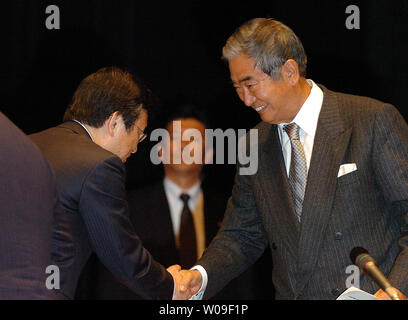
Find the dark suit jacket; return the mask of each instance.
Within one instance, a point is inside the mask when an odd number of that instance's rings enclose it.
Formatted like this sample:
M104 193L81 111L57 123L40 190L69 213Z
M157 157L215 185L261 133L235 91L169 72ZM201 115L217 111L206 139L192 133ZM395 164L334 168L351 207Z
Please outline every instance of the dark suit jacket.
M276 125L261 123L256 127L259 131L259 167L257 173L251 176L236 175L236 179L223 223L223 227L199 262L208 271L209 281L205 297L211 296L221 288L225 282L256 259L268 243L272 244L273 278L277 299L334 299L346 289L347 267L352 264L348 256L354 246L363 246L376 258L379 268L389 277L390 283L408 295L408 128L405 121L393 106L372 99L333 92L323 88L324 100L318 122L304 202L301 224L296 219ZM358 170L338 178L339 166L349 163L356 163ZM378 288L369 278L361 276L360 287L373 294Z
M64 214L56 226L55 247L53 251L55 261L61 270L61 292L69 298L73 298L79 275L90 255L93 250L105 265L130 288L148 299L171 299L173 291L173 281L171 275L159 264L155 261L143 246L135 232L129 218L125 187L125 167L118 157L92 142L85 130L77 123L70 121L50 129L30 136L40 148L48 159L55 172L59 192Z
M133 190L128 192L128 199L132 222L143 243L155 259L165 266L169 266L180 263L175 241L169 206L162 181L146 187ZM82 275L81 286L78 291L77 298L82 299L140 299L141 297L132 292L118 281L96 258L87 267L87 271ZM228 198L212 187L204 179L202 186L204 197L204 209L206 240L207 246L217 233L225 210L226 202ZM255 273L255 269L251 269L236 279L213 298L216 299L254 299L262 288Z
M54 216L58 211L58 199L54 175L47 161L35 144L21 131L0 112L0 266L0 299L53 299L57 298L54 292L46 288L46 268L51 265L52 225Z

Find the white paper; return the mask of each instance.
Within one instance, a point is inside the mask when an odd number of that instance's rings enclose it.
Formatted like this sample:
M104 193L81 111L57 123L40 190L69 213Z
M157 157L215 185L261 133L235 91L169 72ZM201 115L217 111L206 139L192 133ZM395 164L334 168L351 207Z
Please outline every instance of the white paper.
M357 288L352 286L342 293L336 300L376 300L376 298L375 296Z

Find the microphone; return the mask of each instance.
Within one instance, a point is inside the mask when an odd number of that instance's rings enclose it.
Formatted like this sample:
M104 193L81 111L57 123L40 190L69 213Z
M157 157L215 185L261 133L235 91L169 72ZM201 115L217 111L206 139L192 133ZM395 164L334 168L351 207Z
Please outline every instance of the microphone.
M351 250L350 255L351 261L365 272L374 281L389 295L392 300L400 300L400 299L394 289L395 289L390 283L384 275L378 268L375 263L375 261L372 257L367 250L361 247L356 247Z

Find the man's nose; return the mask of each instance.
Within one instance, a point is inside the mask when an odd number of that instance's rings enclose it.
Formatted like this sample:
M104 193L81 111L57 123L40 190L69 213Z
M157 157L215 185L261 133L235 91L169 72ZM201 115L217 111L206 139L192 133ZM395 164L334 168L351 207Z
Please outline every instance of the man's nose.
M250 92L247 88L244 88L243 93L242 100L247 107L251 107L254 103L256 99L256 97L252 94Z

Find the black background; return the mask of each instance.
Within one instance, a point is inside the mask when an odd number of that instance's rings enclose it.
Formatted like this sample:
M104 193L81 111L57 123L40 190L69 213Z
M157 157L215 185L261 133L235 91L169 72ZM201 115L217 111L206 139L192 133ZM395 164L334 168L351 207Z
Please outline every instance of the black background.
M254 17L273 17L289 25L301 39L308 55L308 77L332 90L373 97L394 104L408 120L405 92L408 88L408 64L407 60L408 38L408 0L372 1L248 1L243 3L223 1L214 2L202 1L132 1L128 0L58 1L15 0L1 2L2 23L0 76L1 82L0 110L27 134L58 125L76 87L83 78L101 67L115 65L126 69L141 77L165 105L167 101L196 100L207 109L212 117L214 128L252 128L259 120L257 114L239 101L229 81L228 67L220 60L222 45L237 26ZM152 142L144 142L135 156L128 160L128 182L133 187L160 177L160 167L152 165L148 159ZM235 165L214 165L207 169L207 175L217 178L226 189L231 187ZM345 25L347 5L358 5L361 16L361 30L348 30ZM45 10L48 5L57 5L60 10L61 30L48 30L45 25L46 16Z

